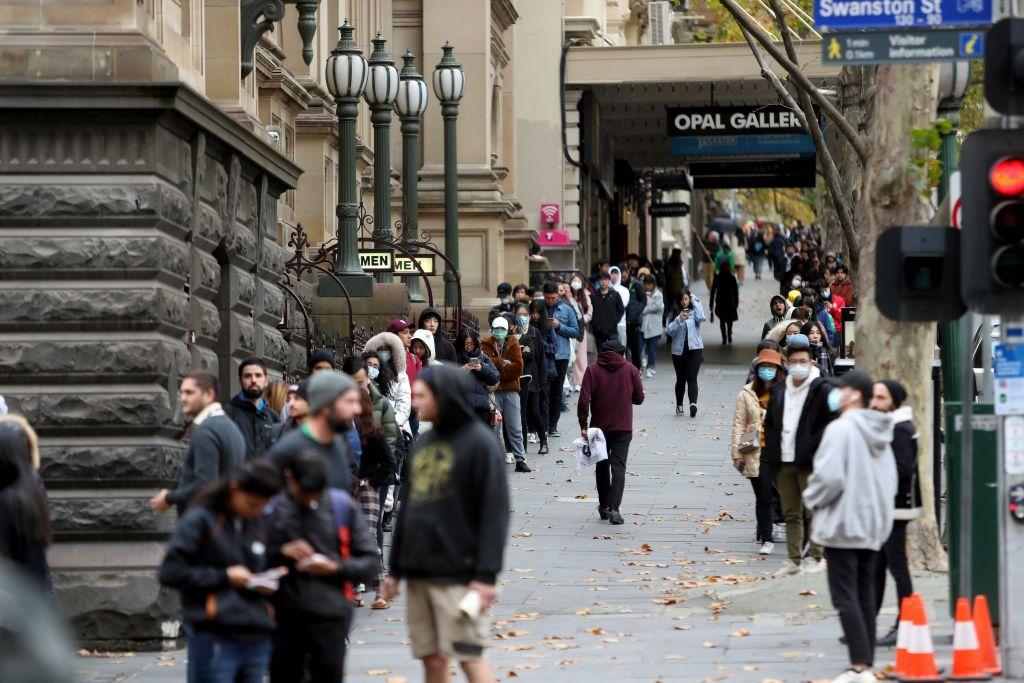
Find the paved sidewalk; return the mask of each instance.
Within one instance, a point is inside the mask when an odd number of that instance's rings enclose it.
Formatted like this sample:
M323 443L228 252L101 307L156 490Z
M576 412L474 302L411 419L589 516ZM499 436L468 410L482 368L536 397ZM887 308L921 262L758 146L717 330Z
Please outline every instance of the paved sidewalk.
M759 557L754 539L753 496L750 485L731 468L728 451L734 399L744 380L775 283L748 281L741 293L741 319L734 332L735 347L721 348L717 325L705 324L706 362L700 374L700 412L696 419L674 415L671 368L665 347L656 379L646 381L647 401L638 411L622 508L627 524L616 528L598 520L592 471L576 472L570 443L576 432L575 406L559 423L563 434L549 456L528 455L533 474L510 474L513 501L512 530L490 656L499 678L529 681L787 681L829 680L845 668L845 648L836 641L841 632L830 603L824 574L775 580L769 577L784 561L784 538L773 557ZM385 611L360 610L352 633L347 680L360 683L422 680L421 668L409 655L402 602ZM183 681L184 658L178 654L108 659L81 659L82 681ZM917 587L929 597L930 616L940 618L937 641L949 632L944 576L919 579ZM887 625L895 616L892 586L881 622ZM891 661L892 650L881 650L878 664Z

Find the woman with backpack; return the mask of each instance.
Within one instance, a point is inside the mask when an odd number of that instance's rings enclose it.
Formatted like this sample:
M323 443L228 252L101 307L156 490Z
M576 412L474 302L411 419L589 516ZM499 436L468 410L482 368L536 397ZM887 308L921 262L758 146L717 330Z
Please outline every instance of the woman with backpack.
M181 592L184 628L188 638L187 683L216 683L226 680L242 683L262 683L268 671L272 650L271 635L275 629L275 619L267 596L276 590L277 579L288 571L277 567L277 578L264 574L268 569L267 538L258 520L269 501L281 489L281 478L277 468L267 459L248 462L240 469L222 479L200 495L181 519L167 549L159 574L160 583Z

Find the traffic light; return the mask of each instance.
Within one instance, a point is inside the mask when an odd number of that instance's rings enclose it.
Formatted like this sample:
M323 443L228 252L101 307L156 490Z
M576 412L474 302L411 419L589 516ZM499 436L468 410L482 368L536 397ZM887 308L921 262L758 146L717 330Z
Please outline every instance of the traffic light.
M994 24L985 39L985 55L984 88L985 98L993 109L1005 115L1024 115L1024 19L1004 18Z
M961 225L963 233L961 259L963 298L974 310L985 313L1000 313L1024 310L1024 131L985 129L971 134L964 143L961 151L962 203Z
M891 319L908 322L956 320L965 312L966 308L960 295L959 231L952 228L899 226L889 228L880 235L876 247L876 303L881 313Z

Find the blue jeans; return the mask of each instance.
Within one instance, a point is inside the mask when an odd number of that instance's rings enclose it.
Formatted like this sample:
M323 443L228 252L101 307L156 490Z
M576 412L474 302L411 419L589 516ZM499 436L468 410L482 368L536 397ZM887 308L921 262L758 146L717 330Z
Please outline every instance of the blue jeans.
M188 640L187 683L263 683L268 672L272 649L272 639L268 636L258 640L248 640L236 641L211 631L199 630L186 626Z
M644 339L644 350L647 360L647 369L656 369L656 360L658 343L662 340L660 335L658 336Z

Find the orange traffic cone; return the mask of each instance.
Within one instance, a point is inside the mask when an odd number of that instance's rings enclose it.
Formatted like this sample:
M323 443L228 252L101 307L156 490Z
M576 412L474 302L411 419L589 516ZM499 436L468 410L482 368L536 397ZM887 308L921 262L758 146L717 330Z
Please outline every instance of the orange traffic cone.
M904 600L909 625L907 629L905 654L902 660L902 668L897 667L896 674L901 682L932 682L945 680L938 672L935 662L933 645L922 598L919 594L913 594ZM901 610L901 630L904 617ZM899 651L897 655L899 661Z
M909 597L904 597L901 602L898 625L894 671L896 675L904 674L907 666L908 646L912 627L910 599Z
M970 612L970 606L966 598L959 598L956 606L954 631L952 672L949 680L990 680L991 676L986 670L982 662L982 656L976 631Z
M982 664L985 670L994 676L1001 675L1002 671L992 625L988 603L986 595L977 595L974 602L973 617L976 632L978 639L982 657Z

